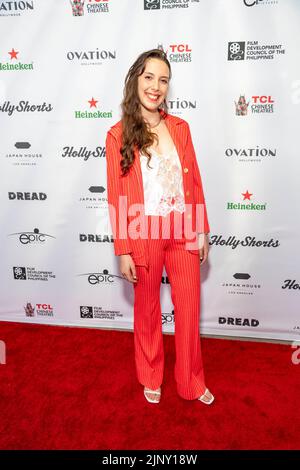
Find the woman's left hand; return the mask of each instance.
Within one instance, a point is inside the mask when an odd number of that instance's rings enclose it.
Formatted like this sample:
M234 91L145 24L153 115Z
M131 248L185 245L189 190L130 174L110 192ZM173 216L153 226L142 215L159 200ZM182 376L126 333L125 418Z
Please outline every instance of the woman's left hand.
M203 265L206 261L208 257L209 247L209 242L208 235L204 233L199 233L198 236L198 242L200 261L200 265Z

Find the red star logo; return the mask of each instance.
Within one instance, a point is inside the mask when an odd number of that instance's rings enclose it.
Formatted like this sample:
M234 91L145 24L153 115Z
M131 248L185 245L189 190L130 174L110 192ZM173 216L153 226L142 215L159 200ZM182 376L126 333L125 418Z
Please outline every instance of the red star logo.
M95 107L95 108L97 107L96 104L98 101L93 98L87 102L91 103L90 104L90 108Z
M9 55L10 53L11 59L18 59L17 56L18 53L19 55L19 52L15 51L13 47L11 52L8 52Z
M249 193L247 189L246 193L242 193L243 197L244 195L244 200L248 199L249 200L250 200L250 196L254 195L252 194L254 193Z

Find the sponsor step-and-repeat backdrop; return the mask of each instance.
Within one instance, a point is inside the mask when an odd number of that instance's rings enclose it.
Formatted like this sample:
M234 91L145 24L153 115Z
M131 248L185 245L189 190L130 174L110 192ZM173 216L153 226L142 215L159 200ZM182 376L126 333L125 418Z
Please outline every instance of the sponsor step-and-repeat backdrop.
M189 121L203 182L211 231L209 262L202 267L201 328L203 334L298 340L300 332L299 300L300 292L299 243L300 225L298 214L300 161L299 157L300 73L299 48L300 1L292 0L0 0L0 105L1 291L0 320L121 329L133 329L133 286L120 276L108 215L105 140L107 130L120 119L125 74L142 51L158 47L166 51L172 67L172 77L168 99L169 112ZM162 324L164 332L173 332L176 319L171 301L169 279L164 271L161 283Z

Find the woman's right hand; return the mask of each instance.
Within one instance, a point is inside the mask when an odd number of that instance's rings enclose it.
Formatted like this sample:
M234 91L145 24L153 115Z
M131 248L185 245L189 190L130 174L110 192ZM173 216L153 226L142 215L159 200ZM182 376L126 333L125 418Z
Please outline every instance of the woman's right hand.
M119 255L120 261L120 265L119 263L120 269L120 273L121 271L122 276L130 282L136 283L138 279L137 278L135 266L134 262L130 254Z

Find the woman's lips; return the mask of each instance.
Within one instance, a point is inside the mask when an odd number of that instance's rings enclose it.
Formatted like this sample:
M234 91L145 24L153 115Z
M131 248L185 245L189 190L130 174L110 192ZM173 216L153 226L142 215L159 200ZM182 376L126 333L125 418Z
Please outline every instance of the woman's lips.
M148 99L153 102L157 102L159 98L159 95L155 95L150 93L145 93Z

